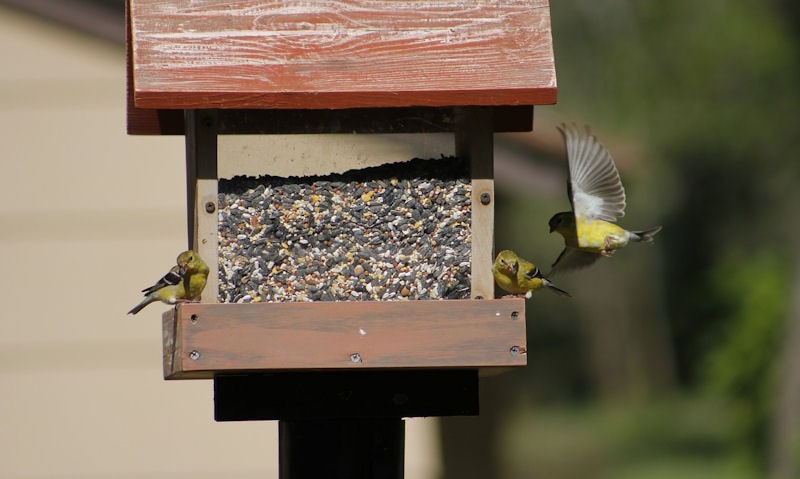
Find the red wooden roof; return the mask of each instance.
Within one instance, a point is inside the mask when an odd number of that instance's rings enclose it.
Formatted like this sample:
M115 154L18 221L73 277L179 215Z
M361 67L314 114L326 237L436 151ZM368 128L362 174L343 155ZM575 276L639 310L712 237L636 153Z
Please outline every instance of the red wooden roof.
M239 109L324 109L427 106L554 104L557 96L548 0L248 0L228 1L196 0L129 0L130 51L132 58L132 96L136 109L181 109L204 108Z

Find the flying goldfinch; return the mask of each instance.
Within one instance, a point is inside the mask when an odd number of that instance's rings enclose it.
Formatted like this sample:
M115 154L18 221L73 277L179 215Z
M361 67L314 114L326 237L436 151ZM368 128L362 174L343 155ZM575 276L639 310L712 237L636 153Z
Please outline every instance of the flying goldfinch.
M178 256L176 265L153 285L142 290L145 296L143 300L128 312L128 314L136 314L149 304L158 301L171 305L179 302L194 301L198 300L205 286L209 270L204 261L194 251L185 251Z
M556 213L549 221L550 232L556 231L564 237L565 247L552 266L552 272L582 268L590 265L602 256L609 256L632 241L637 242L652 243L654 235L661 230L662 225L643 231L628 231L612 222L625 215L626 197L617 169L611 156L587 127L581 131L575 124L558 126L566 144L570 176L568 183L568 194L573 211Z
M570 296L567 292L559 288L541 274L540 270L532 263L521 258L511 250L503 250L497 255L493 265L493 274L495 281L500 288L508 292L516 295L520 295L524 294L526 298L530 298L533 292L544 287L545 287L561 295Z

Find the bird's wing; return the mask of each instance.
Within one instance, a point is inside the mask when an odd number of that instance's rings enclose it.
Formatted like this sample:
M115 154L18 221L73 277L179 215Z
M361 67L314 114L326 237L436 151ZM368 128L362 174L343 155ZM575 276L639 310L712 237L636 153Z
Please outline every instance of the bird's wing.
M167 286L172 286L178 284L181 280L180 268L177 266L173 266L168 273L167 273L154 284L151 286L142 290L142 291L146 296L154 292Z
M553 264L549 275L553 275L560 272L565 271L580 269L587 267L594 263L601 255L594 253L581 250L577 248L570 247L566 247L560 254Z
M525 269L521 271L528 280L536 278L542 278L543 276L539 268L532 264L529 263L525 265Z
M581 130L574 124L563 124L557 128L562 134L566 144L570 175L568 191L575 215L583 218L600 219L607 221L614 221L623 216L626 204L625 193L617 169L611 156L607 150L587 128Z

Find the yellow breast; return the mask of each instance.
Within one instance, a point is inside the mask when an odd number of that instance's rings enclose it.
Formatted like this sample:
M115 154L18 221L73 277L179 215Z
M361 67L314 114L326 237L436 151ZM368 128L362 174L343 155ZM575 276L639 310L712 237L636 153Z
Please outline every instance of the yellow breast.
M623 247L628 241L627 231L616 224L600 220L595 220L580 218L576 218L576 226L578 243L578 247L586 251L599 252L608 249L617 249Z
M527 292L520 288L515 277L512 276L505 272L494 269L494 278L499 287L504 290L510 293L515 294L519 294Z

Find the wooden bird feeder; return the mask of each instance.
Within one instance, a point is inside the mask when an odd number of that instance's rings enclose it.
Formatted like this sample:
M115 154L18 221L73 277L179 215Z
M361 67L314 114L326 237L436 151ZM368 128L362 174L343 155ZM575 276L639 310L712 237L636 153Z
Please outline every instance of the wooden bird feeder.
M128 133L186 135L188 245L199 252L212 269L201 303L180 305L163 316L164 374L167 379L214 378L216 420L280 419L281 478L318 476L334 463L340 470L384 470L380 477L402 477L402 417L477 414L478 370L526 365L525 309L524 299L495 299L492 275L494 202L493 169L493 132L532 130L533 105L556 103L556 85L548 0L436 0L240 1L127 0ZM465 162L469 188L469 287L465 299L430 299L387 301L336 301L223 303L218 265L224 262L221 243L228 239L220 229L219 135L301 134L454 133L455 156ZM353 444L347 459L320 450L331 441Z

